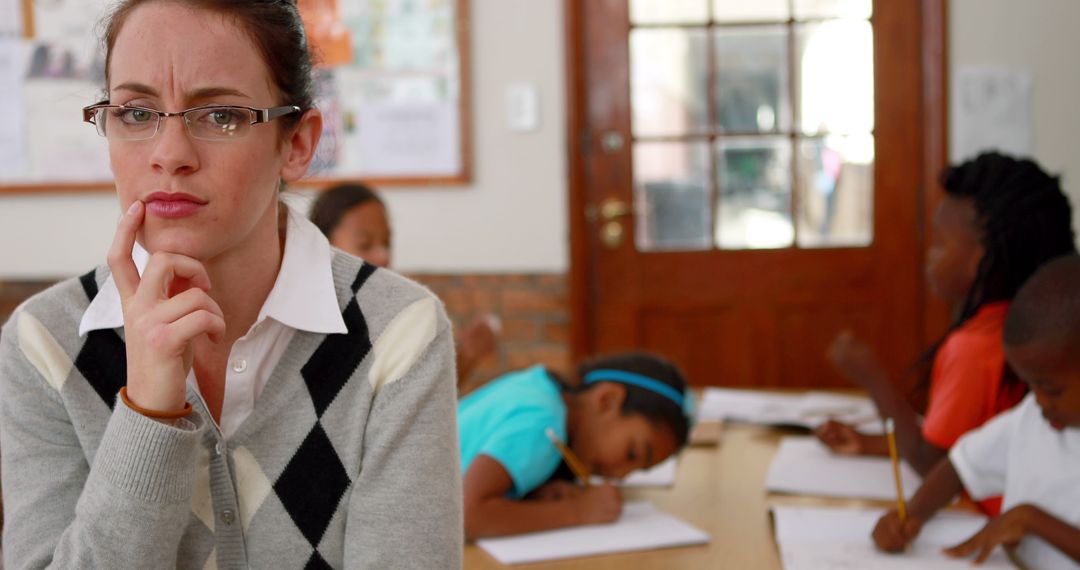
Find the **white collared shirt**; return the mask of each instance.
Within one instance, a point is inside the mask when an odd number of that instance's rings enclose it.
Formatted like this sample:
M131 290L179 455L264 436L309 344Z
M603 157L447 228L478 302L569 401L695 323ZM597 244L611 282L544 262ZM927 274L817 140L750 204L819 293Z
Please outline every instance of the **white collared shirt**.
M331 251L328 241L314 225L289 207L287 219L285 247L277 278L253 325L231 348L226 373L225 391L219 427L226 440L234 434L253 410L258 397L297 329L322 334L347 333L338 303L331 268ZM118 290L110 274L84 313L79 330L80 337L92 330L119 328L123 326L123 313ZM141 276L150 255L136 243L132 256ZM202 398L193 370L187 377L187 385Z

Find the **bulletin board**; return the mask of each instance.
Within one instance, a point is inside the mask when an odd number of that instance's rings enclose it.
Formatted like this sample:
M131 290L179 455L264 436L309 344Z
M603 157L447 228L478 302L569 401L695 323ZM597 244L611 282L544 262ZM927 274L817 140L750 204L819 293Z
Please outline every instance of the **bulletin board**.
M316 62L316 105L324 116L324 129L315 161L301 185L319 186L348 181L361 181L380 187L399 185L459 185L471 181L471 155L467 0L298 0ZM115 0L0 0L0 118L5 126L0 129L0 193L111 190L112 184L106 141L81 120L81 108L104 98L104 54L97 36L100 22Z

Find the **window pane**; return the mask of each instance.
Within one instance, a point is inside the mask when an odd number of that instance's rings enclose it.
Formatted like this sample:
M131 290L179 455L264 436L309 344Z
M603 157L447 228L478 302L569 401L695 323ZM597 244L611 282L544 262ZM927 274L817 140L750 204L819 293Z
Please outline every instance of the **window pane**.
M873 181L874 139L871 134L840 137L836 136L800 140L798 168L800 198L798 212L799 226L798 245L804 247L867 246L873 241Z
M718 23L741 22L785 22L789 20L790 14L788 0L713 0L713 19Z
M750 139L725 139L717 142L718 194L716 240L721 249L747 249L788 247L793 244L794 232L791 217L791 141L784 137L766 137Z
M867 19L872 15L872 0L795 0L794 6L796 19L818 18L858 18Z
M635 198L636 238L638 251L698 250L711 249L710 227L709 152L707 142L655 142L635 144L633 158Z
M722 131L732 133L778 132L788 130L791 122L788 82L788 59L786 27L773 26L717 31L715 38L717 70L717 127Z
M704 30L662 29L634 29L630 36L630 64L632 129L635 136L654 136L702 133L708 131L706 34Z
M630 0L630 19L633 24L707 23L708 19L708 9L707 0Z
M870 23L865 21L832 21L823 23L797 26L797 53L801 123L801 131L806 134L829 133L855 134L872 132L874 126L873 37Z

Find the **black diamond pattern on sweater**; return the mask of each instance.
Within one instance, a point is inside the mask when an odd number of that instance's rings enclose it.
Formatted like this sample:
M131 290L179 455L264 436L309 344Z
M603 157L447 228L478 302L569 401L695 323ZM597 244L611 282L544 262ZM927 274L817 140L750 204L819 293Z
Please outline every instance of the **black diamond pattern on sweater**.
M374 271L375 267L365 263L360 270L351 287L353 294L342 315L348 330L346 334L329 334L301 370L301 374L307 386L318 417L322 415L371 349L371 342L367 325L356 299L355 295Z
M113 409L118 391L126 384L126 347L124 342L114 329L89 331L86 340L75 360L75 366L109 408ZM80 282L89 300L93 301L99 291L95 278L95 272L92 271L80 277Z
M349 484L350 480L340 460L322 426L317 421L315 426L305 439L274 485L275 492L298 528L313 546L317 547Z
M317 550L315 550L310 558L304 568L306 570L333 570L332 566L327 562L325 560Z

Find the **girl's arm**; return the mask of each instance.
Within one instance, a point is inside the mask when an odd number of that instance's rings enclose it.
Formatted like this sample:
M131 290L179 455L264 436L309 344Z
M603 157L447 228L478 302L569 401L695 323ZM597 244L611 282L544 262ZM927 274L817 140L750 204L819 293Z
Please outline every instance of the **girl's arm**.
M840 335L833 343L829 351L829 357L838 370L851 380L865 387L876 405L879 413L883 418L893 418L895 424L897 444L901 456L922 476L926 476L942 458L946 456L947 450L938 447L925 440L917 423L917 414L881 368L872 349L846 332Z
M505 497L514 485L509 474L498 461L486 455L479 455L473 461L465 475L464 482L465 532L467 540L496 536L517 534L585 524L594 524L615 521L621 513L621 497L618 490L609 484L595 485L576 493L566 493L558 498L547 500L516 500Z
M966 557L976 553L975 563L980 563L986 560L996 546L1003 545L1011 547L1016 546L1025 535L1033 534L1041 538L1080 564L1080 530L1064 522L1034 505L1024 504L1013 508L992 520L977 533L965 542L946 550L947 555L958 557Z

